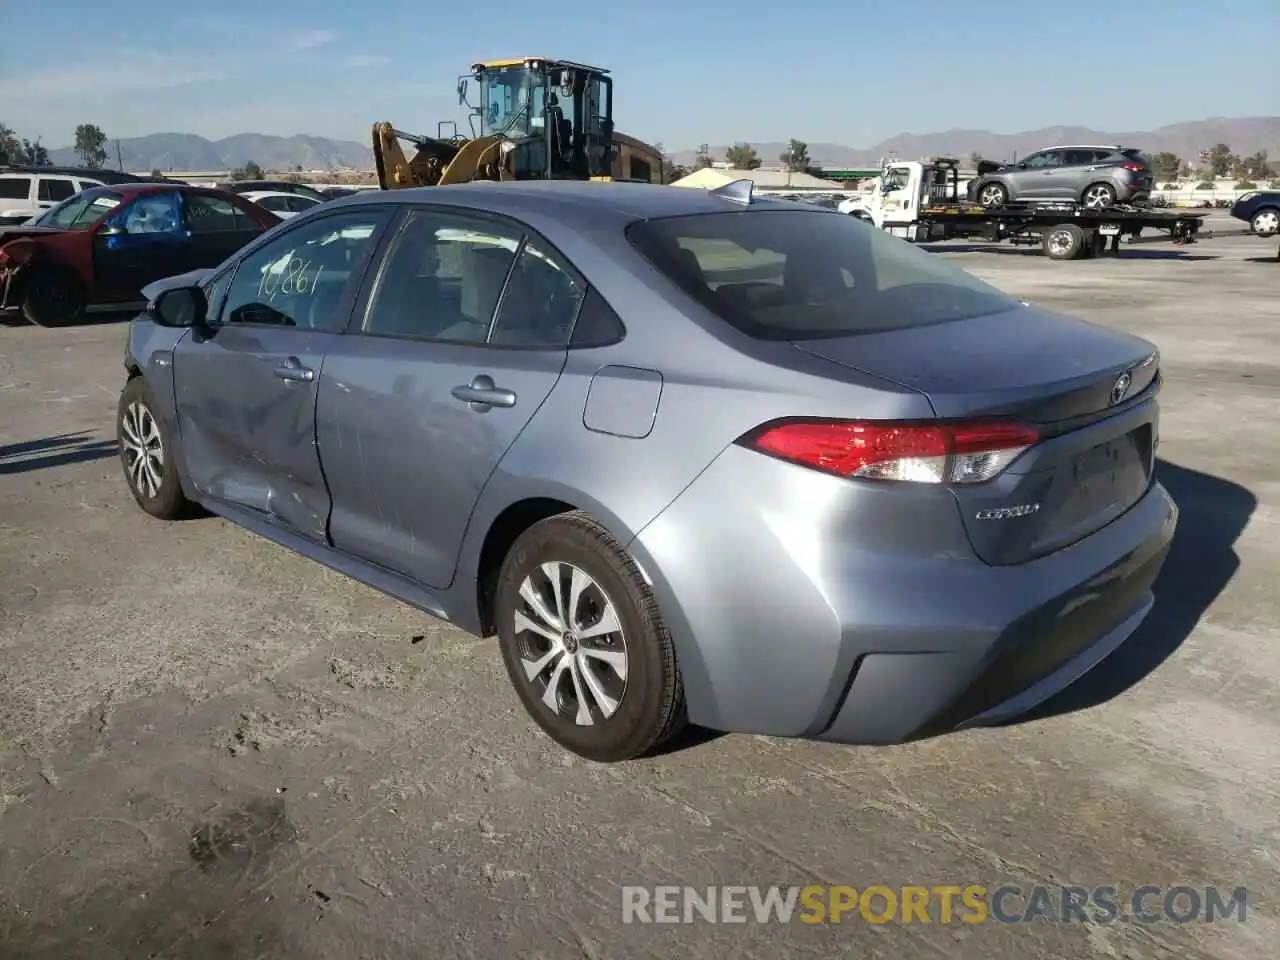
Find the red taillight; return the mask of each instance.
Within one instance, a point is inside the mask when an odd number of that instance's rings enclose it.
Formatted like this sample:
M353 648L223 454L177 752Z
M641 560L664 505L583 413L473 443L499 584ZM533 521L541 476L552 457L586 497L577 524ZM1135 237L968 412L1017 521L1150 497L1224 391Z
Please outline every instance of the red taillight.
M992 479L1039 439L1036 431L1019 423L979 421L969 423L903 424L876 422L796 420L771 423L743 437L742 444L769 455L841 477L933 483L973 483Z
M1124 169L1135 172L1145 172L1146 168L1140 164L1131 162L1123 164Z

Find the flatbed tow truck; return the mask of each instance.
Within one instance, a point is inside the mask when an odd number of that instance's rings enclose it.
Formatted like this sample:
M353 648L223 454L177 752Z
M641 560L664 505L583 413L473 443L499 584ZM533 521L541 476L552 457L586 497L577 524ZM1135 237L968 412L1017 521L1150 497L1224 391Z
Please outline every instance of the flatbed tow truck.
M1093 208L1076 202L1032 201L988 209L961 196L958 160L937 156L926 161L894 161L886 164L875 192L869 197L850 198L839 205L840 212L859 217L896 236L916 243L966 238L990 242L1009 242L1016 245L1039 245L1051 260L1070 260L1120 254L1122 243L1168 242L1186 244L1232 232L1202 232L1204 212L1119 205ZM1148 227L1161 231L1160 236L1141 236Z

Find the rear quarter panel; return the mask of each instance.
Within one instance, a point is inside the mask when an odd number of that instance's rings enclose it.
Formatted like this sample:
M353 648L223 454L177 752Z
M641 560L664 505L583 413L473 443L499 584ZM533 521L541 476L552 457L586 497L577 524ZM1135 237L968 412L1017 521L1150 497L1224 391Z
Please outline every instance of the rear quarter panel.
M537 496L558 499L590 512L625 546L741 435L765 422L784 416L929 417L933 412L923 394L799 351L786 342L765 343L748 339L702 309L636 253L619 229L537 222L529 222L570 259L619 314L628 330L624 341L608 347L572 350L554 390L502 459L483 491L468 528L459 573L474 578L484 537L496 517L510 504ZM635 422L651 416L652 427L643 437L624 437L588 429L583 418L593 378L606 366L632 367L662 375L656 413L623 410L605 419ZM619 396L636 397L638 392L621 390Z

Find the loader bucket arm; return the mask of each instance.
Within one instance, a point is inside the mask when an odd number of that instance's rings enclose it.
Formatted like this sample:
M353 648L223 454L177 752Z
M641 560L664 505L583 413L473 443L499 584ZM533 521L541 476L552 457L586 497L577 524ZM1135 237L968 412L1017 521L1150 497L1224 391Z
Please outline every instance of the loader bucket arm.
M503 179L500 165L494 161L500 161L501 145L506 138L501 133L488 136L475 138L464 143L443 171L438 181L440 185L461 183L479 179Z
M459 145L454 142L407 133L396 129L390 123L383 122L373 125L372 137L375 166L380 188L384 190L436 185L440 180L443 172L459 152ZM413 143L418 147L412 159L407 158L400 144L401 139Z

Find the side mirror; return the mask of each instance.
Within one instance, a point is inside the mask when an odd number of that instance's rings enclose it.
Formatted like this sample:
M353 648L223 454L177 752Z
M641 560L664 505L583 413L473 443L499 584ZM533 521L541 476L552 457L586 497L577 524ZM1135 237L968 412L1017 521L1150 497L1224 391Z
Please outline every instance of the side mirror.
M97 231L98 236L106 238L124 236L128 234L124 227L118 224L106 224Z
M202 328L207 326L207 302L203 291L198 287L181 287L163 291L149 306L147 311L152 320L161 326L173 328Z

